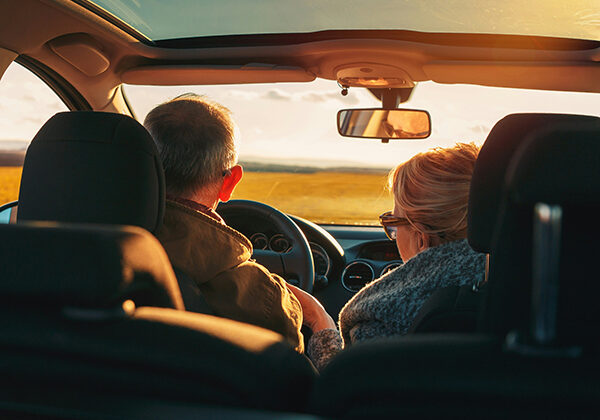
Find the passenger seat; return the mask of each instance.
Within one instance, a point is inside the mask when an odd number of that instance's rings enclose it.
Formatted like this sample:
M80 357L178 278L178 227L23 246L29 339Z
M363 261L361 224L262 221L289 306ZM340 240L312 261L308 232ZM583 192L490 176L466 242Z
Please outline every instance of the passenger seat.
M426 302L421 309L409 331L417 333L422 332L475 332L479 327L484 331L495 330L487 321L486 309L481 307L481 301L490 294L485 283L488 276L489 264L494 258L490 253L499 215L507 168L516 151L532 134L557 124L600 124L600 117L564 114L521 113L508 115L495 124L482 147L475 165L470 188L468 211L468 240L471 247L478 252L488 254L488 267L480 285L472 286L453 286L436 291ZM513 298L527 300L527 295Z
M488 285L493 292L483 303L488 326L496 327L483 333L469 334L418 334L358 344L342 352L323 370L312 395L312 411L318 414L338 418L385 417L429 418L438 416L464 418L503 418L512 417L559 418L594 417L600 410L600 388L596 374L600 369L600 307L596 304L600 291L596 261L600 251L600 228L594 216L600 212L600 124L593 117L586 122L558 124L531 133L518 147L509 165L498 205L499 213L498 224L490 245L492 256ZM531 276L534 244L546 248L548 241L533 241L534 207L540 203L560 207L562 213L560 239L549 242L556 246L558 261L545 259L537 268L556 262L557 270L546 270L534 288ZM550 340L539 340L539 319L549 321ZM540 293L539 284L550 284L553 277L559 278L553 293Z

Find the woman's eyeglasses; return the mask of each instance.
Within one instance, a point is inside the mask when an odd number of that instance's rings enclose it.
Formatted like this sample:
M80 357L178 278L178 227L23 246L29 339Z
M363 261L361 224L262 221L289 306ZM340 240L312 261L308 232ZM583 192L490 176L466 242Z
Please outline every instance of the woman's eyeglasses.
M387 211L379 216L379 221L382 226L383 227L387 237L391 240L395 240L397 231L396 228L399 226L411 225L407 218L401 217L393 216L391 211Z

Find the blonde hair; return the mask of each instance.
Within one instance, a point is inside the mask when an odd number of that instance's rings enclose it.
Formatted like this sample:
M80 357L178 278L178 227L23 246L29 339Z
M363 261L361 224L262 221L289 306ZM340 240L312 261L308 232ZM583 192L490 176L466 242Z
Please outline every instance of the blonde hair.
M416 230L429 235L433 246L459 239L466 238L467 232L467 211L470 183L475 162L479 152L479 147L474 144L458 143L454 147L446 148L434 148L416 155L406 162L399 165L390 172L388 180L389 187L393 193L396 207L403 210L408 221Z

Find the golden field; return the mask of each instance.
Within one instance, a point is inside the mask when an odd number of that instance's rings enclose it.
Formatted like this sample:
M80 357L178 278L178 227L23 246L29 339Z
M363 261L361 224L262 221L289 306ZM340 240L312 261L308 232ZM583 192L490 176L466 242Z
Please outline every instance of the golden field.
M0 205L12 201L17 200L18 196L18 191L20 183L21 177L22 168L13 166L9 167L4 167L0 166Z
M385 189L386 174L338 172L294 173L286 172L246 172L242 181L236 189L233 198L241 198L254 200L266 203L283 211L319 223L352 224L377 224L379 214L391 208L392 202L390 195ZM21 175L21 167L0 167L0 204L17 199Z
M235 190L233 198L244 198L263 202L290 214L305 218L317 223L352 224L378 224L378 215L392 208L392 199L390 193L385 189L387 174L336 172L295 173L283 172L246 172L240 184Z

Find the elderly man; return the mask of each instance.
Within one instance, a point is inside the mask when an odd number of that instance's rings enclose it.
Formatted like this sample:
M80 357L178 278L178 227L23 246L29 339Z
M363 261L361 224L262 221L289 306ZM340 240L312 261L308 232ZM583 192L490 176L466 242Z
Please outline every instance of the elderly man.
M144 124L157 144L165 171L167 201L163 226L157 235L164 247L174 267L192 279L199 292L215 315L253 324L278 332L288 339L298 351L303 352L303 340L300 330L302 323L302 308L283 279L250 259L253 246L244 235L228 226L215 211L219 201L228 201L243 175L242 167L237 164L237 153L234 138L234 126L229 110L198 95L186 94L156 107L147 115Z

